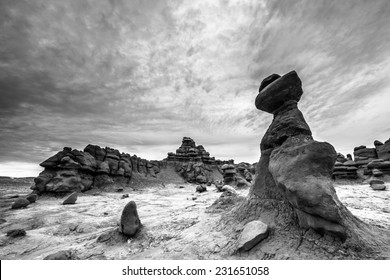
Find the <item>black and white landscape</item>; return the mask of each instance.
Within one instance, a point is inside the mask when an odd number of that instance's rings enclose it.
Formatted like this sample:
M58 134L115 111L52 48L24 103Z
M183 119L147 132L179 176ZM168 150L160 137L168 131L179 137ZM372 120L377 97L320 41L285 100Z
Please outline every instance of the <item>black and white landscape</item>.
M299 259L390 259L390 129L389 124L390 74L390 2L386 1L163 1L55 1L0 1L0 250L0 259Z

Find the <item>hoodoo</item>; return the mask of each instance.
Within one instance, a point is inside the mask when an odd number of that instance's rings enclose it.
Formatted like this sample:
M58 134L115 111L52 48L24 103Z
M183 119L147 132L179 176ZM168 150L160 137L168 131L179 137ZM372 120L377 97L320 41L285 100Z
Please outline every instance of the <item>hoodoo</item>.
M294 70L282 76L273 73L262 82L255 103L257 109L273 114L273 120L260 143L261 156L257 168L255 181L251 188L246 201L233 210L230 217L241 223L246 223L252 220L259 219L271 227L273 234L260 244L270 251L273 258L283 258L287 256L294 258L358 258L365 254L370 254L375 250L372 248L383 242L388 244L388 238L380 229L371 227L355 217L350 212L339 200L332 182L332 174L337 154L331 143L314 141L310 129L297 105L303 93L301 80ZM319 250L313 248L317 246Z

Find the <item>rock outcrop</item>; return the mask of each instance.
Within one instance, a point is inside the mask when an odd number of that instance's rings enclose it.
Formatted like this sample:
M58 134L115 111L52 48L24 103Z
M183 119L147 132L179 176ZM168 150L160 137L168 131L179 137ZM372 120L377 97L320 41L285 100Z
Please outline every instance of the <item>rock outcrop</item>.
M346 158L341 154L337 154L337 158L333 172L333 177L336 179L367 179L366 175L367 176L371 176L380 177L386 174L390 174L390 139L385 142L385 144L375 139L374 144L375 148L368 148L363 145L354 148L354 159L349 153Z
M96 145L88 145L81 151L67 147L55 155L42 162L40 165L45 168L34 180L35 185L31 188L38 193L52 192L56 193L77 192L81 192L89 190L93 188L102 188L113 184L128 185L133 173L139 173L146 176L151 176L155 177L160 171L161 162L157 161L149 161L140 158L135 155L131 156L125 153L121 153L117 150L108 147L102 148Z
M206 151L202 145L196 145L195 141L189 137L183 137L181 146L176 150L176 153L170 152L167 158L163 160L175 165L176 172L188 182L201 184L204 183L210 183L221 178L217 175L221 175L218 171L218 166L222 165L226 163L234 163L233 159L229 161L216 160L215 157L210 157L210 153Z

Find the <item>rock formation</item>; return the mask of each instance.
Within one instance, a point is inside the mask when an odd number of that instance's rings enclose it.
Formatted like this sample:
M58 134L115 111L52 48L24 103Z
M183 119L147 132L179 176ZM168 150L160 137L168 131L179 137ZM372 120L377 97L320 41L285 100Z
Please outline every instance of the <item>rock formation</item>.
M297 105L303 93L301 81L296 72L292 71L282 76L274 74L266 78L261 84L255 103L257 109L273 114L274 119L260 142L261 155L256 172L257 176L250 190L248 198L231 213L231 217L241 223L253 220L260 220L273 228L274 236L263 241L267 244L267 248L273 248L284 252L297 258L307 258L307 254L323 254L330 258L343 255L338 249L327 251L334 246L343 246L351 256L359 256L364 243L368 249L384 241L382 233L378 232L352 215L346 207L339 201L332 183L333 168L338 154L330 143L314 141L310 129ZM361 152L361 156L369 155ZM302 252L303 256L296 256ZM374 235L376 240L372 241Z
M211 182L220 178L218 171L218 166L227 163L234 163L234 160L227 161L217 160L208 153L202 145L196 145L194 140L188 137L183 137L181 146L176 150L176 153L170 152L165 160L166 161L175 165L176 172L178 172L187 182L196 183L204 183Z
M108 147L102 148L96 145L87 145L84 149L84 151L80 151L66 147L55 155L44 161L40 165L45 168L34 181L35 183L32 189L38 193L52 192L59 193L87 191L93 188L102 188L113 184L126 185L128 184L133 173L139 173L145 176L156 176L160 171L161 162L155 161L149 161L140 158L135 155L131 156L129 154L121 153L117 150Z
M362 179L366 180L368 176L380 177L386 174L390 174L390 139L383 143L377 140L374 141L375 148L368 148L363 145L354 148L354 159L349 153L346 158L341 154L337 154L337 158L333 172L333 177L336 179Z

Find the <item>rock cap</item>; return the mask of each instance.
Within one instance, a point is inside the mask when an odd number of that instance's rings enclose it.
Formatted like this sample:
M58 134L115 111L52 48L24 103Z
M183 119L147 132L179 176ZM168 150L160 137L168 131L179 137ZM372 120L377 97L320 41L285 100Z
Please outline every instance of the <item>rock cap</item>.
M280 77L278 74L273 74L269 76L263 80L259 89L259 93L256 98L255 103L256 108L263 111L270 113L274 113L277 109L284 105L288 101L299 101L303 93L302 87L302 83L300 79L295 71L292 71Z

